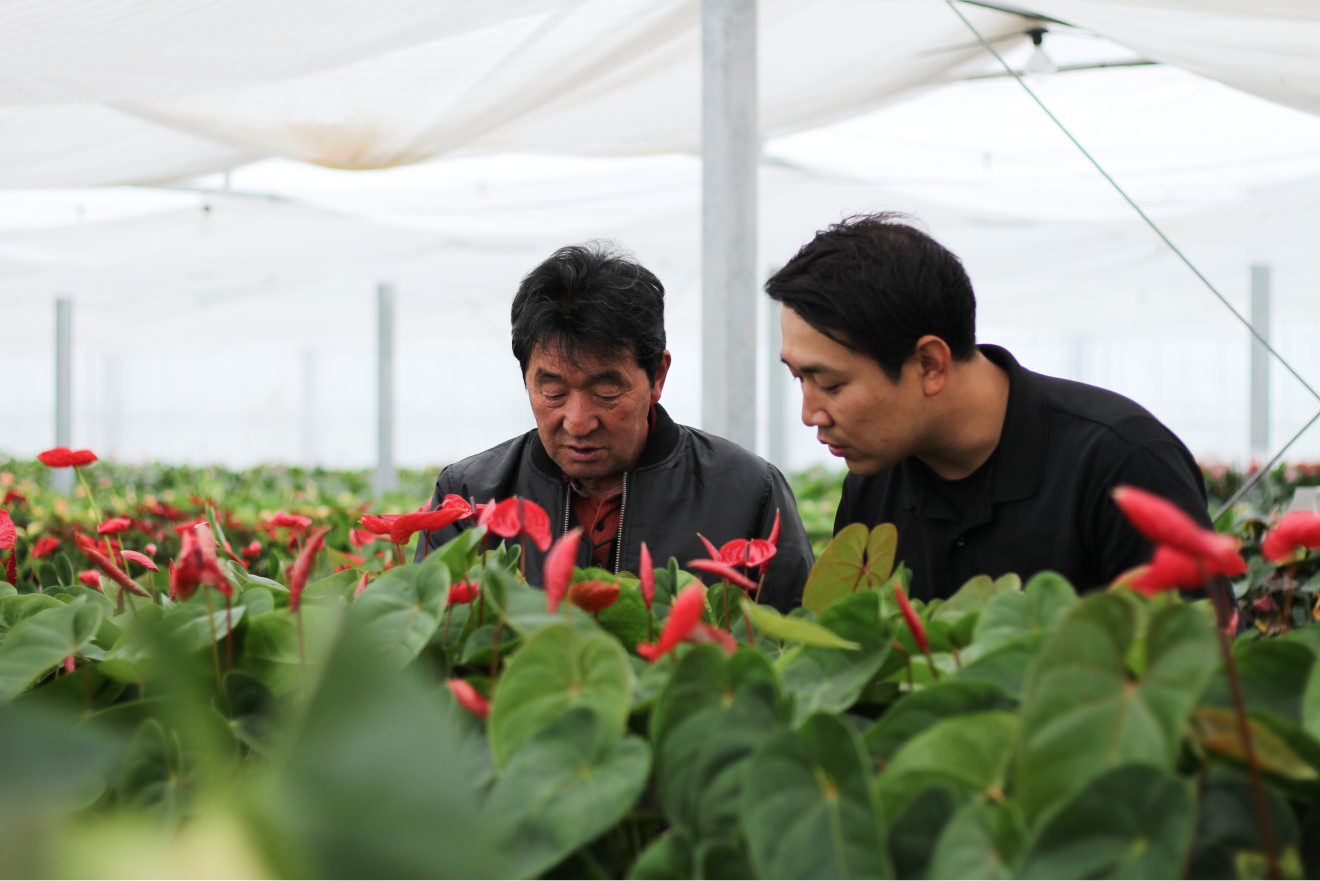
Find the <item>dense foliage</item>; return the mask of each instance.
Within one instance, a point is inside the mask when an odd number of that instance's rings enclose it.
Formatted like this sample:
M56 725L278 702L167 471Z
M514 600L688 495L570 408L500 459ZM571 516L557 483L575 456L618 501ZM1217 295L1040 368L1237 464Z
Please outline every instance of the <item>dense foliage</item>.
M524 511L470 530L420 563L363 515L412 511L428 494L432 475L416 475L417 489L368 506L367 478L281 470L242 475L161 471L156 484L97 462L71 500L50 493L44 466L0 465L13 532L9 585L0 585L0 876L683 877L1320 877L1320 627L1314 623L1314 555L1301 548L1270 562L1258 550L1270 518L1249 500L1226 514L1226 528L1239 530L1249 571L1234 580L1239 620L1230 655L1214 609L1171 592L1116 589L1082 596L1056 575L973 579L952 599L908 606L893 528L851 527L823 545L800 609L787 617L748 601L764 565L737 566L767 552L768 536L710 554L732 570L670 559L638 574L547 568L548 585L528 585L518 572L524 543L540 541ZM794 477L809 528L824 540L838 476L820 472ZM89 563L95 553L146 594L142 596ZM215 548L188 548L197 532L214 535Z

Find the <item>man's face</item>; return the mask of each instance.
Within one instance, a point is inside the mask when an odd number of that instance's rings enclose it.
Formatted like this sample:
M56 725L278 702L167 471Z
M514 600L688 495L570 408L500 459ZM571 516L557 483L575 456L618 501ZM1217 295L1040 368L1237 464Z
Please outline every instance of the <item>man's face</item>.
M889 378L874 359L844 346L816 330L791 309L785 306L781 313L782 346L781 359L801 385L803 399L802 422L817 429L818 440L828 446L832 455L843 458L850 472L858 474L875 474L920 451L923 439L924 394L916 360L905 363L898 383Z
M624 472L633 468L646 442L649 410L659 400L671 357L666 350L654 384L625 347L613 360L579 357L575 363L563 357L557 348L538 345L533 349L524 378L542 444L561 470L590 489L608 490L618 485Z

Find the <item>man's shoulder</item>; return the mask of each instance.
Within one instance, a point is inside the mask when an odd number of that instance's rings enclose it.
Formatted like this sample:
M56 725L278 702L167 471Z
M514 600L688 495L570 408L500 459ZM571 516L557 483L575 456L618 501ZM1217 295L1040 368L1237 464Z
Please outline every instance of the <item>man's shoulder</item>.
M499 483L507 474L520 468L535 434L534 430L509 439L485 450L450 464L441 471L439 481L450 486L463 485L470 488L480 485Z
M1140 444L1158 440L1177 440L1172 431L1142 405L1121 393L1082 382L1025 371L1026 375L1040 390L1044 404L1054 421L1070 426L1076 431L1103 436L1128 444Z
M697 457L704 462L727 468L750 472L763 473L769 470L778 470L769 462L754 452L729 439L691 426L675 423L678 433L678 440L671 454Z

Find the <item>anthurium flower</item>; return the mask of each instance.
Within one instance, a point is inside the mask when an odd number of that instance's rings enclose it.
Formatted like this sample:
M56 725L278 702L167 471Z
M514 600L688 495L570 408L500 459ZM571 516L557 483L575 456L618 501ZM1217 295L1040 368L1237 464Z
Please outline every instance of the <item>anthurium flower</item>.
M1111 494L1129 520L1142 534L1158 545L1169 545L1199 561L1206 567L1208 573L1235 576L1246 572L1248 566L1238 552L1236 539L1200 527L1191 517L1176 505L1152 493L1130 486L1117 486Z
M94 565L98 569L109 577L115 582L131 592L144 597L148 597L152 595L139 585L130 577L116 566L111 560L90 547L83 547L82 551Z
M365 530L376 535L389 536L391 531L391 523L396 519L403 515L379 515L365 514L360 518L359 522Z
M178 524L173 527L174 531L181 536L194 530L199 526L206 525L209 533L209 524L206 518L202 517L183 523Z
M171 598L185 600L193 596L199 586L215 587L227 596L232 596L233 589L219 564L216 553L216 543L209 527L204 520L192 529L182 533L180 550L171 568Z
M1205 567L1199 564L1196 559L1169 545L1159 545L1150 562L1120 576L1118 583L1149 597L1164 591L1182 588L1191 589L1203 587L1209 574Z
M470 511L465 512L454 508L447 509L443 508L432 511L414 512L398 516L391 522L389 533L391 541L397 544L405 544L414 533L421 531L432 531L442 529L463 518L470 515Z
M349 532L349 538L351 543L356 547L360 549L369 543L376 541L378 536L368 530L352 528ZM388 524L382 534L388 534Z
M122 555L126 560L130 560L137 563L154 572L159 571L157 566L151 558L146 555L136 551L130 550L122 550Z
M79 571L76 577L86 585L97 590L101 590L101 578L100 573L93 569Z
M356 599L365 589L369 582L371 575L369 572L363 572L354 592L354 599Z
M60 544L59 540L53 537L45 536L38 539L31 551L31 558L38 559L47 555L54 551Z
M45 465L54 468L83 466L97 461L98 457L91 450L72 450L66 447L57 447L38 454L37 458Z
M145 547L146 553L153 556L157 551L157 546L153 543L148 543Z
M728 654L733 654L737 649L737 642L728 631L715 627L701 621L688 637L688 641L696 643L707 642L718 645Z
M324 537L330 530L331 526L322 526L310 534L294 564L290 569L289 598L289 608L291 612L296 612L299 606L301 595L308 581L315 556L324 545Z
M17 489L11 489L6 491L0 503L6 506L13 504L26 505L28 501L25 495Z
M900 609L901 614L907 626L911 632L918 649L925 654L930 654L930 644L923 624L907 597L900 584L895 583L894 588L894 593Z
M641 546L640 557L640 569L639 574L641 595L648 610L652 608L655 589L655 576L652 558L647 546L644 541Z
M0 509L0 550L14 548L16 541L16 528L9 513Z
M546 557L543 569L548 612L554 613L567 593L575 564L582 531L581 527L575 527L557 540Z
M689 561L688 567L718 575L724 580L753 592L757 586L755 582L740 573L730 565L720 560L713 560L698 559Z
M311 525L311 519L305 516L286 513L281 510L266 521L258 525L271 529L281 527L289 528L296 531L305 529Z
M101 535L116 534L125 531L131 527L131 520L126 517L117 517L104 521L97 526L97 533Z
M241 552L245 556L250 558L260 555L262 551L262 543L254 538Z
M478 523L486 526L493 533L509 540L523 534L531 539L539 550L546 551L551 547L550 521L547 512L536 503L515 496L485 507L479 515Z
M699 583L686 588L676 597L656 643L645 642L638 645L637 650L639 655L652 663L671 651L692 634L701 620L705 610L705 587Z
M482 695L470 684L464 680L451 677L446 683L461 706L479 718L484 720L488 717L491 703L489 699Z
M1267 533L1262 541L1261 550L1266 559L1272 562L1281 562L1291 557L1301 548L1312 549L1320 548L1320 514L1311 511L1299 510L1286 513L1276 526Z
M618 600L620 589L618 583L592 580L575 583L568 589L567 600L587 612L594 614L608 607Z
M447 601L449 605L458 605L469 604L479 595L480 589L479 584L472 582L458 582L451 585L449 589Z

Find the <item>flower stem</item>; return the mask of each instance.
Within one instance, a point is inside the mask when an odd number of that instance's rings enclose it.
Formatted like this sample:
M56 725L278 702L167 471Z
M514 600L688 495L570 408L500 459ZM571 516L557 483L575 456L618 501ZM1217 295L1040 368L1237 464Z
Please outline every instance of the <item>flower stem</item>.
M217 686L217 693L223 693L219 654L212 604L209 589L203 585L202 589L206 607L208 624L210 629L212 654Z

